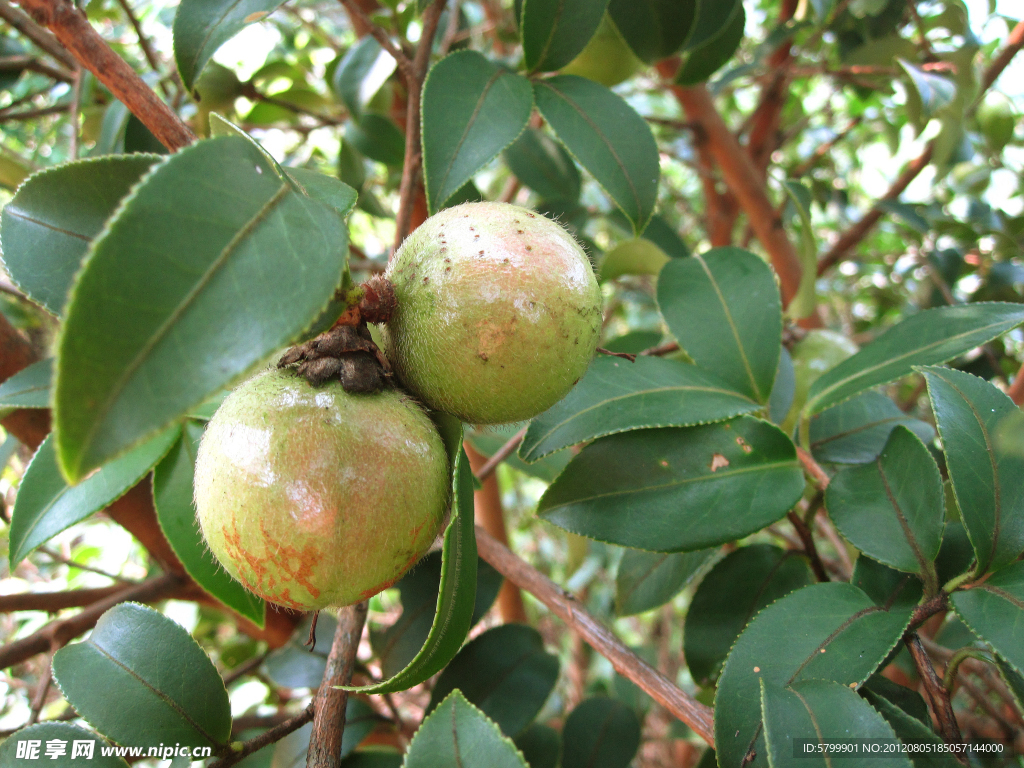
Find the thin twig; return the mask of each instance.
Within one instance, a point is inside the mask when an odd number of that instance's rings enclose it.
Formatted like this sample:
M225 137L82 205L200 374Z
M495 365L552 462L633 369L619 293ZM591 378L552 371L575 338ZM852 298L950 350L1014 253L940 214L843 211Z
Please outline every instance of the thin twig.
M7 71L15 71L26 69L45 75L59 81L69 83L74 80L74 73L48 64L28 55L0 56L0 70Z
M368 32L395 61L397 65L402 72L407 84L415 82L417 78L417 71L413 63L392 41L381 27L373 22L354 0L339 0L348 13L363 24Z
M76 65L75 59L50 32L40 26L25 12L15 7L7 0L0 0L0 17L6 21L19 32L28 38L39 48L49 54L68 68L73 69Z
M363 602L343 608L339 611L337 628L328 658L324 676L315 700L315 714L307 758L307 768L338 768L341 758L341 744L344 731L348 691L337 687L346 685L350 682L367 613L367 602Z
M72 99L69 111L69 120L71 127L71 133L69 147L69 156L71 160L77 160L79 153L79 114L80 110L84 77L82 68L79 66L76 70L74 83L72 89Z
M47 659L45 668L41 674L38 687L32 701L28 725L34 725L39 721L39 717L52 683L52 660L53 654L51 653ZM54 647L54 652L58 649Z
M796 449L798 458L803 466L805 470L820 490L826 489L830 481L830 477L811 455L801 447L797 446Z
M478 550L481 557L497 569L503 576L531 594L562 620L575 632L581 635L593 648L610 661L618 673L629 679L680 720L688 725L709 745L714 745L713 710L688 695L662 674L638 657L579 603L572 594L564 591L544 575L517 556L478 526L476 532Z
M246 661L231 671L223 677L225 686L227 686L244 676L258 669L269 655L270 651L268 651L252 658Z
M0 121L9 121L28 120L69 111L70 103L64 103L35 109L15 111L16 110L6 110L0 111Z
M159 74L161 71L161 65L152 47L150 42L142 30L139 20L126 0L117 0L136 33L140 47L149 65L153 71Z
M962 737L954 714L949 696L937 674L933 664L916 632L911 631L904 634L904 642L910 652L925 689L932 712L938 722L941 734L946 743L952 745L962 744Z
M48 557L57 564L65 565L72 568L97 574L105 577L122 584L137 584L138 582L106 571L92 566L81 564L48 547L39 547L37 550Z
M528 425L522 428L514 435L497 451L489 458L476 475L477 480L482 481L491 475L501 463L517 449L521 443L528 429Z
M787 512L787 517L797 532L816 578L820 582L826 582L830 580L820 557L810 529L799 515L792 511Z
M311 702L308 706L295 716L281 724L245 742L240 750L227 755L210 766L210 768L227 768L239 762L246 757L271 744L275 743L312 720L315 712L314 704Z

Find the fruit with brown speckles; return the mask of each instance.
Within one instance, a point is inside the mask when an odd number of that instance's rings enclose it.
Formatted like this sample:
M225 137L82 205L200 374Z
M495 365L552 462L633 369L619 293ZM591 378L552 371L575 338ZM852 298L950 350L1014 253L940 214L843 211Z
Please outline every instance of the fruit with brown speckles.
M601 328L601 293L591 266L583 250L563 227L536 212L506 203L468 203L441 211L422 224L404 243L385 274L394 287L398 307L384 330L385 352L403 385L430 407L456 415L467 423L492 424L530 419L562 398L585 372L595 352Z
M436 427L418 406L395 390L371 394L348 394L337 381L315 389L291 370L268 370L242 384L226 399L206 428L196 463L195 496L200 526L212 553L228 572L254 593L275 603L303 611L355 603L387 588L420 559L434 541L444 521L449 501L449 469L445 449Z

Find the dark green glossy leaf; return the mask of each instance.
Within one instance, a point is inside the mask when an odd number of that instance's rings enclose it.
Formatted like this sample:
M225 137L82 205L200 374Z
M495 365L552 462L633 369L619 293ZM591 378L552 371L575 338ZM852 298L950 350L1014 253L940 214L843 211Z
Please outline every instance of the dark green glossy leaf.
M628 218L637 234L643 231L654 212L660 168L657 145L646 122L621 98L606 88L586 78L570 75L562 75L534 83L535 100L541 113L557 136L579 164L589 172Z
M14 732L0 745L0 766L23 766L27 764L57 764L58 759L61 768L127 768L127 762L122 758L103 754L103 750L112 745L93 732L69 723L48 722L32 725ZM64 745L59 758L49 758L46 747L50 741L63 741ZM29 745L22 746L22 742L34 742L35 752L28 752ZM18 749L26 749L25 754L19 754Z
M816 380L811 387L805 413L812 416L869 388L890 382L911 372L914 366L938 364L964 353L1024 322L1024 306L1006 303L976 303L921 311L886 331L856 354L836 366Z
M914 690L895 683L877 672L861 687L860 692L874 707L876 701L884 699L886 703L897 708L904 714L916 720L921 724L931 724L931 717L926 704L921 694ZM885 717L885 713L880 707L876 706Z
M495 64L476 52L467 50L453 53L432 66L424 86L422 104L423 158L426 193L430 212L436 212L480 169L514 141L525 128L533 107L533 93L528 80Z
M760 612L736 641L719 680L715 700L715 741L720 765L740 765L752 747L757 754L747 765L756 768L767 766L761 720L760 691L762 683L775 689L787 687L803 680L830 680L845 686L861 684L869 676L899 640L910 619L911 609L887 612L877 606L863 591L849 584L833 582L805 587L779 600Z
M609 0L608 11L626 42L638 57L649 64L668 56L678 50L689 35L697 16L698 0Z
M616 580L615 611L618 616L635 615L662 605L678 594L715 553L715 549L706 549L693 552L665 554L630 549L625 552L619 565Z
M48 436L37 450L22 479L12 514L10 533L10 559L12 568L33 550L54 536L114 502L139 481L167 452L178 438L181 428L175 425L118 459L106 465L77 485L69 487L58 468L53 435Z
M231 714L227 691L214 665L195 641L181 626L150 608L134 603L122 603L107 611L97 623L88 640L65 647L53 655L53 674L64 695L81 716L114 741L127 746L148 746L179 743L195 746L217 746L226 744L230 738Z
M1010 691L1018 714L1024 715L1024 677L1003 660L997 656L996 662L1000 675Z
M1024 562L1017 562L1000 570L983 583L970 589L954 593L951 599L957 614L972 631L992 645L996 652L1020 674L1024 674Z
M746 17L742 2L738 0L731 0L731 2L700 2L698 19L694 29L694 33L687 44L683 63L676 75L675 82L682 85L692 85L705 81L730 59L738 48L743 38ZM718 24L724 21L721 26L699 44L695 44L695 40L705 32L711 32L711 24ZM708 27L703 23L708 17Z
M951 754L939 752L937 748L944 742L919 719L915 718L886 698L875 693L867 688L863 688L860 693L871 706L882 716L892 729L898 739L905 744L929 745L930 753L919 747L917 751L908 753L914 768L956 768L960 765Z
M205 543L197 521L193 497L193 479L196 457L204 425L190 420L184 424L181 437L163 460L156 466L153 479L154 504L161 529L188 574L208 593L259 626L264 626L265 603L232 578L214 558Z
M365 113L359 120L348 123L345 130L345 140L367 157L378 162L391 166L401 166L404 160L405 148L405 137L400 128L388 117L374 113Z
M358 120L366 106L395 70L397 65L394 58L382 49L379 43L372 35L366 35L348 50L334 71L331 83L333 89L348 109L351 115Z
M582 181L579 171L572 158L561 144L555 141L547 134L537 129L528 127L503 153L504 160L512 172L520 181L546 200L558 200L575 201L579 199Z
M593 697L583 701L569 713L562 731L563 749L561 768L625 768L630 764L640 745L640 722L633 710L615 699L604 697Z
M1014 561L1024 549L1024 457L1006 449L997 438L1001 422L1019 415L1020 411L1009 397L988 382L963 372L939 367L921 369L928 383L929 395L942 443L949 475L960 512L977 557L976 575L998 569Z
M880 607L887 610L911 610L918 604L923 594L923 584L917 576L896 570L862 553L856 560L851 580L852 584L862 590Z
M686 258L693 254L678 232L662 215L656 214L649 222L643 233L644 238L654 243L667 255L671 258Z
M529 768L511 741L502 735L499 727L465 698L460 691L455 690L424 720L410 743L403 768L449 768L456 765L483 766L490 768Z
M783 346L780 351L779 363L768 404L770 421L781 426L785 420L793 404L796 393L796 383L795 370L792 358L788 350Z
M869 556L898 570L917 574L934 589L938 587L934 563L941 545L945 511L941 475L928 450L908 428L900 426L893 430L881 454L871 463L843 469L833 477L826 490L825 501L830 517L844 537Z
M67 163L36 174L21 186L15 196L0 212L0 247L5 267L14 283L30 298L57 316L63 311L71 285L92 240L99 234L120 201L159 158L153 154L128 157L107 157Z
M515 747L521 752L530 768L557 768L561 749L561 738L559 733L549 726L534 723L514 739Z
M874 460L882 450L894 428L901 425L909 429L924 442L930 442L935 436L934 429L927 423L909 416L899 409L892 400L879 392L869 391L814 415L810 423L811 450L818 462L863 463Z
M174 53L179 73L186 88L191 90L203 69L219 47L249 24L261 20L282 4L284 0L182 0L177 9L173 24Z
M564 399L532 421L518 453L525 461L533 461L553 452L594 438L631 430L654 427L689 426L723 420L758 409L758 404L738 393L715 375L693 365L654 357L638 357L634 363L611 357L599 357L591 365L584 377Z
M428 713L456 689L500 727L503 733L514 738L531 723L552 691L558 676L559 662L557 657L545 651L542 637L536 629L522 624L505 624L486 631L467 644L442 672L432 691Z
M0 408L45 408L49 406L53 362L53 358L46 358L30 365L4 381L0 386Z
M772 271L765 262L751 253L740 248L727 247L713 249L700 256L672 261L666 264L658 280L657 297L660 310L670 330L681 346L697 364L714 372L738 391L762 404L768 402L777 369L781 346L782 312L781 301Z
M159 164L130 195L90 250L74 288L58 350L54 400L60 466L66 475L75 480L162 428L244 374L303 331L314 320L341 284L347 257L347 231L335 208L304 196L290 179L280 177L275 167L250 140L229 136L196 143Z
M398 753L371 749L367 749L350 753L340 764L340 768L401 768L403 761L403 755Z
M693 679L702 684L712 681L718 674L730 650L743 629L760 610L788 593L812 583L814 579L806 559L768 544L752 544L730 553L714 566L698 586L687 613L684 636L684 655Z
M602 438L582 449L540 499L538 515L562 528L595 539L639 549L664 552L693 550L716 545L750 534L781 518L803 493L805 482L791 441L775 426L749 417L741 417L731 422L685 428L636 431Z
M761 679L761 704L768 758L772 768L832 768L834 758L827 755L804 752L841 740L856 738L883 740L891 744L896 738L893 730L879 713L847 686L824 680L803 680L785 688L767 684ZM883 768L911 768L911 760L899 753L873 755L870 764Z
M428 679L442 669L456 656L472 625L476 598L477 560L473 508L474 478L464 451L460 450L453 466L453 501L451 519L445 532L442 553L442 569L434 619L424 644L416 655L401 671L381 682L369 686L348 688L364 693L384 693L407 689Z
M569 63L580 53L597 30L608 4L607 0L524 0L520 28L525 66L531 72L557 70Z
M268 677L274 684L287 688L317 688L323 680L327 659L337 626L337 620L330 612L324 611L317 617L313 647L307 646L311 621L310 617L300 623L286 644L270 653L264 665Z

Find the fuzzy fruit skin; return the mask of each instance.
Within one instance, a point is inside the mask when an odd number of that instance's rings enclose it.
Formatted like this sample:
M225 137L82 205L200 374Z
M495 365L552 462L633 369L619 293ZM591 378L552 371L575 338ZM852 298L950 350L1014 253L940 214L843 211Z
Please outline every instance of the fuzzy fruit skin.
M556 223L537 213L508 203L467 203L444 210L428 219L406 239L386 273L394 288L398 307L383 332L386 354L403 384L429 407L450 413L471 424L495 424L530 419L562 398L586 370L594 354L601 328L601 293L588 258L570 234Z
M195 476L195 497L201 530L213 554L231 575L256 594L272 602L304 611L353 604L387 588L405 573L429 549L444 522L449 500L449 467L441 437L427 415L408 398L393 390L370 394L349 394L336 382L315 388L291 370L268 370L247 381L228 396L207 427L198 453Z

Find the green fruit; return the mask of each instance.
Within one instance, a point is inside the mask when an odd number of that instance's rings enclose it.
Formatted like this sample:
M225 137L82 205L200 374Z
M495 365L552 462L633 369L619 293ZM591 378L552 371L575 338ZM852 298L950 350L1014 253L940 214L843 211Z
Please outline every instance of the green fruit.
M227 110L233 107L235 100L241 95L242 85L234 71L215 62L210 62L205 68L195 84L195 91L198 96L198 105L207 112Z
M1016 125L1018 119L1011 104L1006 99L993 100L989 99L979 107L976 114L979 126L992 148L998 151L1003 149L1014 137Z
M227 397L208 425L198 453L195 476L195 498L201 530L213 554L226 570L252 592L274 603L303 611L356 603L390 586L424 555L440 531L449 503L449 468L443 441L429 417L408 398L394 390L368 395L347 394L337 382L316 389L290 370L268 370L244 383Z
M791 351L795 377L795 386L793 403L781 427L787 434L791 434L806 402L809 391L813 383L823 374L857 352L858 348L854 342L841 334L827 330L816 329L809 331L803 339L796 343Z
M402 383L429 407L448 412L471 424L494 424L530 419L562 398L586 370L594 354L601 328L601 293L586 254L566 230L538 213L506 203L466 203L442 211L424 222L404 243L385 274L394 286L397 308L384 333L385 351Z
M594 35L583 50L568 64L562 68L561 73L583 76L609 87L616 85L630 78L644 67L644 63L633 52L625 41L607 12Z

